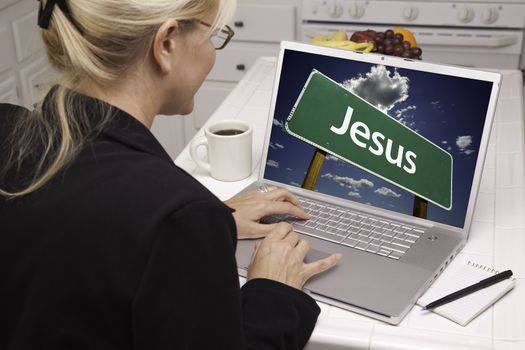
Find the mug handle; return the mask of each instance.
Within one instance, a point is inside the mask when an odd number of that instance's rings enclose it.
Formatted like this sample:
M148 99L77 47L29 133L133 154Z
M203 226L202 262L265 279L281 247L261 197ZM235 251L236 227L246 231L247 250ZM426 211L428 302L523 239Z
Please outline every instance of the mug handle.
M191 142L190 147L190 154L195 163L200 167L205 170L209 172L211 172L211 167L209 163L199 158L197 154L197 149L202 146L205 146L208 153L208 142L204 135L200 137L195 139Z

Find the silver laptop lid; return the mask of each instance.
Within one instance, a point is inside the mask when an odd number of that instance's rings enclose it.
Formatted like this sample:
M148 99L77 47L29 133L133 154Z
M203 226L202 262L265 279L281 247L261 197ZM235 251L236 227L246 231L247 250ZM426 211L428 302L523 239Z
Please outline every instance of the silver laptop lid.
M259 178L300 192L338 201L345 200L356 208L423 224L438 225L464 234L468 234L490 134L501 76L497 73L381 55L350 51L292 42L282 42L277 68ZM321 168L312 185L312 159L318 149L324 156L316 166ZM414 218L414 204L427 206L424 218Z

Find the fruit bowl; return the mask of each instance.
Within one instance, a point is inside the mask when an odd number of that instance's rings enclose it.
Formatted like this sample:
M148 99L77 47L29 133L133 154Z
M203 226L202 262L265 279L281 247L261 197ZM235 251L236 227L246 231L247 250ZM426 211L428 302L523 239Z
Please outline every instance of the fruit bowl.
M422 52L421 48L417 46L416 40L412 32L405 28L397 27L380 32L369 29L365 31L357 31L352 34L350 39L345 31L336 31L329 39L323 35L318 35L311 40L311 43L319 45L335 47L352 50L377 53L396 56L413 59L422 59Z

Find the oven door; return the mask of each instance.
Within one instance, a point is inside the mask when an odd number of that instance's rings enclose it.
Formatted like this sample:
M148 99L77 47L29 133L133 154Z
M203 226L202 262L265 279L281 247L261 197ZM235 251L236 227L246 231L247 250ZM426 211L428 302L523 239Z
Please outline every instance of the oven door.
M518 69L520 65L520 58L523 42L523 34L522 30L476 29L465 29L425 27L410 27L416 38L418 45L423 51L422 57L426 61L443 63L466 66L506 69ZM344 30L350 35L356 31L370 29L383 32L389 27L363 24L359 26L339 24L324 24L302 23L302 41L309 42L315 36L321 34L329 37L338 30Z

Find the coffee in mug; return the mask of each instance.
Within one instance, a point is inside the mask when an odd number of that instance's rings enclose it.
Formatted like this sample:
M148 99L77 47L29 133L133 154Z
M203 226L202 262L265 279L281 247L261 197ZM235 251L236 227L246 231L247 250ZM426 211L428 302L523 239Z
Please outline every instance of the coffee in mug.
M237 129L226 129L222 130L219 130L214 132L214 134L224 136L229 136L241 134L245 132L245 131Z
M195 138L190 144L190 154L197 165L201 168L209 171L212 177L218 180L225 181L238 181L250 176L252 169L252 129L249 123L238 120L223 120L204 126L204 136ZM203 160L198 155L196 150L200 147L206 148L208 157L208 161Z

